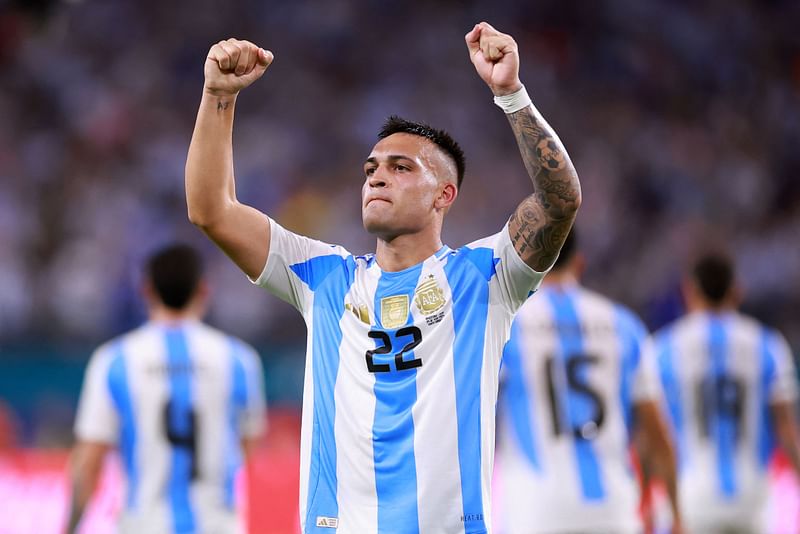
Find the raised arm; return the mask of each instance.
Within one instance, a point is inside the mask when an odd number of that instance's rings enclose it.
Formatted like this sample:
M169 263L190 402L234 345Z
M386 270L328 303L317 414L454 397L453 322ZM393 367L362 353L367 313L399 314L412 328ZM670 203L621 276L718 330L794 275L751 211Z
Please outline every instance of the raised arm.
M249 42L230 39L211 46L204 67L205 80L202 98L188 154L185 172L185 181L189 221L202 229L249 277L256 278L261 272L268 256L270 232L268 219L261 212L238 202L235 192L232 140L234 112L238 93L262 76L273 59L272 53L264 50Z
M526 264L539 272L549 268L555 260L572 225L581 202L580 184L574 167L557 135L532 105L519 78L519 56L516 43L511 36L498 31L486 22L480 22L465 36L471 59L478 73L495 95L495 102L506 111L526 168L534 186L534 192L520 203L509 221L509 233L516 250Z

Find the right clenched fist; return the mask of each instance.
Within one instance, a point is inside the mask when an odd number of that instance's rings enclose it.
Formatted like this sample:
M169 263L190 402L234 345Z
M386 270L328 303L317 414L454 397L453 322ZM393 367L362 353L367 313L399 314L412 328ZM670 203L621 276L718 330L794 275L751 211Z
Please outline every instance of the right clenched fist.
M209 51L204 67L205 83L205 90L216 96L234 95L260 78L274 59L272 52L263 49L248 41L233 39L229 39L213 45Z

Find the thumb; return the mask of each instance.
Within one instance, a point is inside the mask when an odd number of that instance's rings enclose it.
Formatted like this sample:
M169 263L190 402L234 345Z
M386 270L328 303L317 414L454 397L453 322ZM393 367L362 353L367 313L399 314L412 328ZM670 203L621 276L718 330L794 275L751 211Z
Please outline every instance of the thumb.
M465 35L465 40L469 51L471 56L480 49L480 45L481 27L476 24L470 32Z
M271 64L274 59L274 55L269 51L259 49L257 58L258 60L252 71L238 78L243 82L245 88L260 78Z
M274 59L274 54L270 51L259 48L258 55L258 64L265 68L269 66L273 61Z
M488 35L497 35L501 33L490 24L488 22L482 21L478 26Z

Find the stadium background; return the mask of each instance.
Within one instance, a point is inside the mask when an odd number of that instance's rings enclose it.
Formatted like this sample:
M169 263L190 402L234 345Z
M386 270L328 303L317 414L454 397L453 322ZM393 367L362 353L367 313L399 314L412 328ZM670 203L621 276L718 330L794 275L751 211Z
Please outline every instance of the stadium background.
M214 293L210 322L255 344L263 357L269 401L277 420L267 444L280 466L292 461L301 391L305 328L295 310L252 286L187 220L183 195L183 166L202 85L202 64L209 45L225 37L246 38L274 51L277 59L264 78L241 95L234 138L239 198L271 214L289 228L363 253L375 247L360 225L361 165L385 116L394 113L449 129L464 147L468 162L463 191L445 226L445 240L454 247L496 231L530 187L509 128L468 61L462 35L477 21L485 19L517 39L522 59L521 75L539 108L558 131L576 163L585 193L578 225L589 263L586 284L630 305L654 329L680 314L679 274L695 250L726 244L738 262L747 310L785 333L797 355L800 345L800 219L800 3L791 0L751 1L604 0L595 2L538 1L310 1L0 0L0 480L0 500L6 503L38 461L57 473L61 451L70 445L72 419L85 363L95 345L138 324L145 315L138 297L142 260L155 248L177 238L199 246L206 255Z

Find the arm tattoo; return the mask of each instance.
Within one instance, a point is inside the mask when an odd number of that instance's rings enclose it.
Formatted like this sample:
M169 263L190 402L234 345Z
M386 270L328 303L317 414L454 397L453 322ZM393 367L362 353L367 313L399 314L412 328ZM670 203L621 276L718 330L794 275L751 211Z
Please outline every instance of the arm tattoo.
M223 111L228 109L230 105L230 102L224 101L220 99L217 104L217 110L219 111Z
M528 107L507 116L517 141L526 168L534 186L534 192L519 205L509 221L509 233L517 253L531 267L540 271L548 268L555 260L566 237L570 230L581 201L580 186L576 171L563 146L553 130L533 107Z

